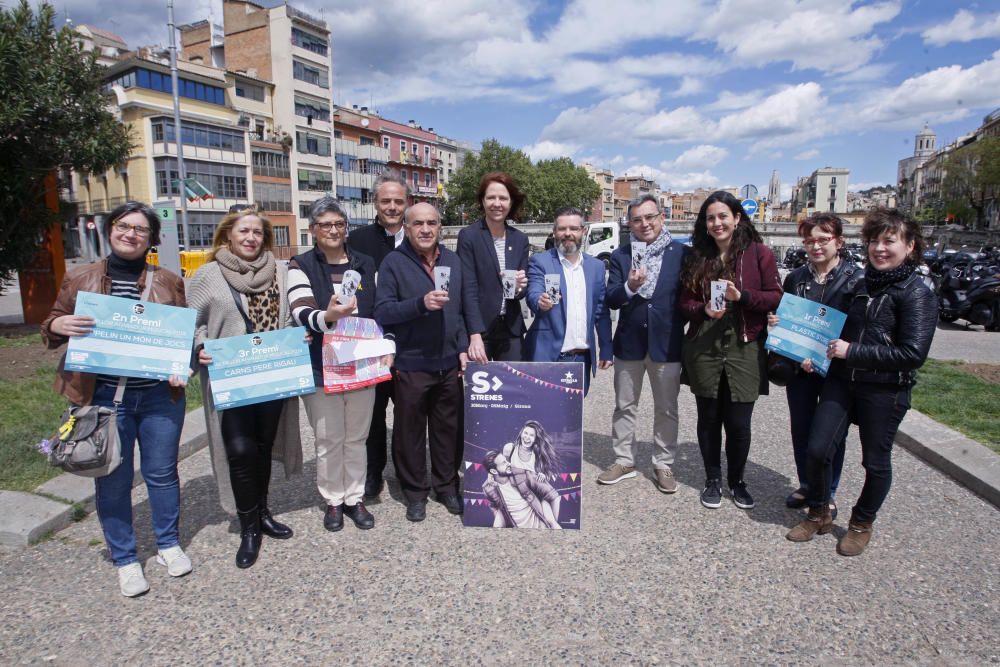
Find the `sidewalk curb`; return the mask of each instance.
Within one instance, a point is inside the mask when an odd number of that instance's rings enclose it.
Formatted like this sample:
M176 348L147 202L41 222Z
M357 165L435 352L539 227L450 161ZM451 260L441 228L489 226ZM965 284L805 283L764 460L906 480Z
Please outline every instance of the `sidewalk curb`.
M1000 509L1000 454L917 411L911 409L903 420L896 437L896 442L913 454L941 472L958 482L996 507Z
M77 520L81 511L88 513L94 511L95 503L94 483L90 478L64 473L40 485L35 491L42 494L0 490L0 546L27 546L37 542L48 534L61 530ZM205 418L203 409L198 407L186 414L179 446L178 461L183 460L207 446ZM144 482L139 471L139 455L137 450L134 468L133 488Z

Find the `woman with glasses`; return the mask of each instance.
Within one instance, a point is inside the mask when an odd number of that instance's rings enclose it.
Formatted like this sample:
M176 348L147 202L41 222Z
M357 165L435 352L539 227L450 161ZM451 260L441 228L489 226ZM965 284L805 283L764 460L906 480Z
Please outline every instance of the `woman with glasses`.
M129 378L122 383L119 376L65 371L61 362L54 389L75 405L117 406L117 426L121 441L122 462L111 474L96 479L96 508L112 562L117 567L120 593L133 598L150 589L137 554L131 499L135 442L142 453L140 470L147 487L153 527L158 549L157 562L166 567L169 576L180 577L192 571L191 562L179 544L180 489L177 468L178 446L185 413L184 389L188 375L171 377L168 381ZM89 316L74 315L77 294L82 291L181 307L186 306L183 280L172 272L146 263L149 247L159 244L160 221L152 208L134 200L115 208L106 219L103 230L112 250L108 257L96 263L78 268L67 274L51 312L40 327L47 348L55 349L73 337L90 334L96 321Z
M726 433L727 480L734 504L742 510L756 506L743 477L751 442L751 420L755 402L760 394L767 394L764 345L767 313L776 309L782 294L775 258L751 223L738 199L727 191L716 191L705 200L696 219L692 236L693 248L682 270L679 308L690 324L682 345L682 369L696 399L698 440L706 473L706 483L700 499L705 507L713 509L721 506L721 464L722 430ZM724 283L725 297L722 309L713 308L712 282Z
M302 461L297 398L277 399L216 411L207 370L213 360L204 348L204 341L280 329L292 324L286 295L287 267L276 262L272 253L273 229L270 220L252 208L228 213L216 229L209 261L196 271L189 288L189 305L197 311L195 344L200 364L207 432L220 501L225 510L238 514L242 536L235 558L237 568L250 568L258 559L263 535L276 539L287 539L293 536L292 529L274 519L269 509L268 499L272 459L281 460L287 473L301 472Z
M846 312L850 299L864 277L863 270L839 257L844 244L842 221L832 213L818 212L800 222L798 229L807 257L807 263L787 274L783 286L785 292ZM806 505L806 453L810 431L825 378L814 372L810 360L805 360L787 383L786 395L789 408L793 449L799 487L785 499L788 508L800 508ZM843 467L846 434L836 445L832 461L830 492L830 509L835 518L837 511L834 499ZM779 321L776 315L768 315L768 325L775 326Z
M308 210L309 229L314 239L314 248L291 259L289 267L289 299L294 320L313 332L310 351L317 391L304 397L307 415L314 432L317 464L317 487L325 502L324 527L331 532L342 530L345 513L360 530L374 528L374 517L363 502L367 465L366 443L375 399L375 387L371 386L327 395L323 388L323 335L335 330L340 319L350 316L369 318L373 316L375 297L375 267L373 259L349 247L346 243L349 216L337 200L327 196L315 201ZM338 298L342 291L345 273L350 270L360 273L360 282L355 295L341 303ZM391 366L392 354L381 359L382 365Z

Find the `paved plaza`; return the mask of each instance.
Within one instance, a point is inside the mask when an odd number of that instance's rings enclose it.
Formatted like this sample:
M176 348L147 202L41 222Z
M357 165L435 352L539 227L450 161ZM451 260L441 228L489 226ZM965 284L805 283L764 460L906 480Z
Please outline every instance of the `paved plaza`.
M290 541L265 540L260 561L248 571L234 567L237 526L219 508L206 450L182 461L182 543L194 562L194 573L175 581L157 564L144 488L136 489L136 521L150 592L137 600L121 597L113 567L104 558L99 524L94 514L35 547L0 549L3 603L0 648L3 663L102 664L308 663L315 664L759 664L982 664L1000 661L996 630L1000 617L1000 511L898 447L894 453L895 482L868 551L853 560L836 555L834 535L796 546L783 538L801 514L784 508L783 497L795 487L783 389L758 402L747 481L759 506L741 512L726 498L721 510L706 510L698 501L703 474L695 440L695 401L682 388L681 453L675 467L681 490L671 497L658 492L650 476L650 420L642 422L642 477L605 488L595 484L596 473L612 462L609 433L613 398L610 372L601 372L586 402L582 531L467 530L438 503L430 503L425 523L407 523L395 478L381 501L370 506L378 521L375 530L326 533L314 480L311 436L306 426L306 475L287 480L277 472L272 488L272 509L297 532ZM857 432L850 435L836 533L841 535L862 480Z

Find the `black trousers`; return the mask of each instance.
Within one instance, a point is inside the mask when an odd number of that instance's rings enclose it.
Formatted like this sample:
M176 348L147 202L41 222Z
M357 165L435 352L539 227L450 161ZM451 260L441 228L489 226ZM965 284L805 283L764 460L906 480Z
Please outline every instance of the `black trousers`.
M249 511L256 507L262 497L267 495L271 472L271 455L284 399L231 408L223 411L221 417L221 430L229 467L230 479L237 510L243 512Z
M488 359L492 361L513 361L517 362L522 361L522 338L519 336L511 336L509 331L503 330L484 339L484 345Z
M407 501L427 500L431 488L438 494L456 494L458 490L457 470L461 459L457 445L460 440L458 431L463 403L459 371L458 367L444 372L398 371L395 381L394 420L392 443L393 458L400 484ZM430 483L428 485L426 463L428 442L430 452L431 470Z
M732 487L742 482L751 442L751 422L755 402L732 402L727 376L722 374L716 399L696 396L697 416L697 434L707 479L721 479L722 428L725 428L725 447L727 462L727 484Z
M394 391L394 379L375 385L375 399L369 433L366 441L367 459L367 477L382 478L387 462L388 443L386 417L388 404L393 397Z
M808 494L807 501L810 507L823 507L829 500L831 465L838 442L842 441L852 421L858 424L862 450L862 464L866 473L864 485L852 513L852 519L865 522L873 521L889 492L892 479L891 456L894 439L899 426L910 406L911 388L890 384L852 383L844 379L830 376L825 382L813 421L807 453Z

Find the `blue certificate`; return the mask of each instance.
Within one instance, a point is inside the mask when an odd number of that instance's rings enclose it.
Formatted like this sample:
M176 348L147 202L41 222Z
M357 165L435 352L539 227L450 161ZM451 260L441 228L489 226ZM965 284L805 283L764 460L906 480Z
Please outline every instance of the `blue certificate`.
M313 372L308 348L304 339L306 332L304 326L205 341L205 350L213 358L208 370L213 400L217 410L312 393L315 389Z
M846 320L846 314L829 306L786 293L782 298L777 311L780 322L769 334L765 344L766 348L791 359L801 362L811 358L814 371L825 377L831 364L826 355L828 345L830 341L839 337Z
M196 313L191 309L86 292L78 292L74 314L90 316L95 319L95 327L87 336L70 337L64 369L129 377L166 379L173 375L187 376L190 365Z

